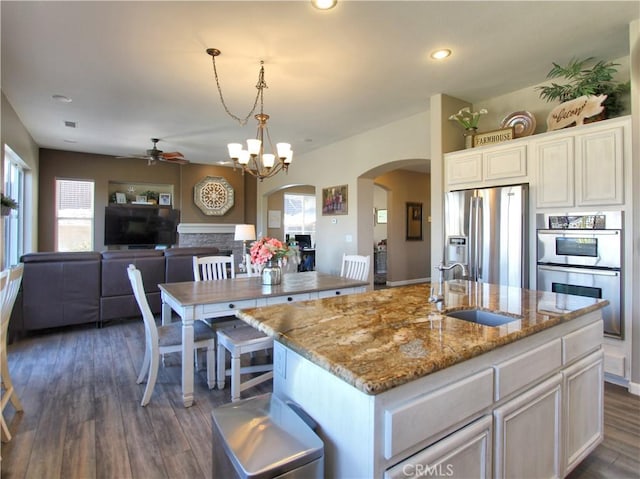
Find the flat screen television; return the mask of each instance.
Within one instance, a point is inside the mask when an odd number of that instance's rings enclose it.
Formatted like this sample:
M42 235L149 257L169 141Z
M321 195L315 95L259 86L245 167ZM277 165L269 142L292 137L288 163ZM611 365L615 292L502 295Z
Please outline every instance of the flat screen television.
M141 246L172 245L176 243L177 235L177 227L180 217L180 211L175 209L140 205L134 206L118 205L116 206L107 206L105 210L105 245L137 245Z

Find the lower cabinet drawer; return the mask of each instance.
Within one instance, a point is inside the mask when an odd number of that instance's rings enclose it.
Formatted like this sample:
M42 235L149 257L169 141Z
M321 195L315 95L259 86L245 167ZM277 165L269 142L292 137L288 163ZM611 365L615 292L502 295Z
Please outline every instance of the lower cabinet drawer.
M486 416L465 427L387 470L384 475L384 479L405 479L409 477L453 477L487 479L491 477L492 451L492 416Z
M603 341L603 326L602 321L598 321L579 330L571 333L562 338L563 350L562 354L563 364L567 364L587 354L600 348Z
M462 422L493 404L493 369L487 369L439 389L435 392L388 408L384 413L384 455L387 460L404 450Z
M333 297L343 295L354 294L352 293L359 292L356 288L346 288L344 289L333 290L319 291L318 294L318 298L322 299L323 298Z
M232 315L234 311L238 309L243 309L256 307L256 299L250 300L245 300L233 302L212 304L203 306L203 310L204 314L214 314L226 312Z
M560 337L548 343L529 351L523 353L514 358L499 364L495 366L496 373L495 378L496 382L495 393L495 399L498 400L505 397L521 388L534 382L538 379L542 378L557 369L561 367L561 353L562 349Z
M311 299L309 293L304 293L300 294L297 294L285 296L269 297L266 299L267 305L283 304L284 303L302 301L306 300Z

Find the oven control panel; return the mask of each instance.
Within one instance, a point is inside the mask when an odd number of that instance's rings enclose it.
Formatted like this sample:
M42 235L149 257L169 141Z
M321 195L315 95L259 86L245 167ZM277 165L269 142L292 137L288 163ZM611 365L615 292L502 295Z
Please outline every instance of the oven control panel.
M539 230L622 230L623 224L623 215L622 211L599 211L601 212L579 213L564 213L560 214L554 213L540 213L536 215L536 228Z
M549 223L547 228L551 229L606 229L606 215L591 215L569 216L561 215L563 216L549 216L548 219Z

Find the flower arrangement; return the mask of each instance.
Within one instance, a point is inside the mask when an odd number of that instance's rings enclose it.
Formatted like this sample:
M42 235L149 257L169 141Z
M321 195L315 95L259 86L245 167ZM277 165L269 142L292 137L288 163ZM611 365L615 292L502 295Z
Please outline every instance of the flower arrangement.
M448 120L454 120L458 122L463 128L468 129L473 129L477 128L480 116L488 113L488 110L483 108L476 112L472 112L469 107L465 107L460 110L455 114L450 116Z
M284 244L276 238L264 237L254 242L253 242L250 248L251 263L261 265L271 260L276 260L287 257L289 250L286 244Z

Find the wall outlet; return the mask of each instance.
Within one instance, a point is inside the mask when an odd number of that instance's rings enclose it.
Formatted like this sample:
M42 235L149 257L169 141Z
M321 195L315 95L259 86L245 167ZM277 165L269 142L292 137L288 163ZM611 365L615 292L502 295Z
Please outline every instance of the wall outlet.
M348 234L345 236L345 240L347 243L351 243L353 240L353 239L352 235Z

